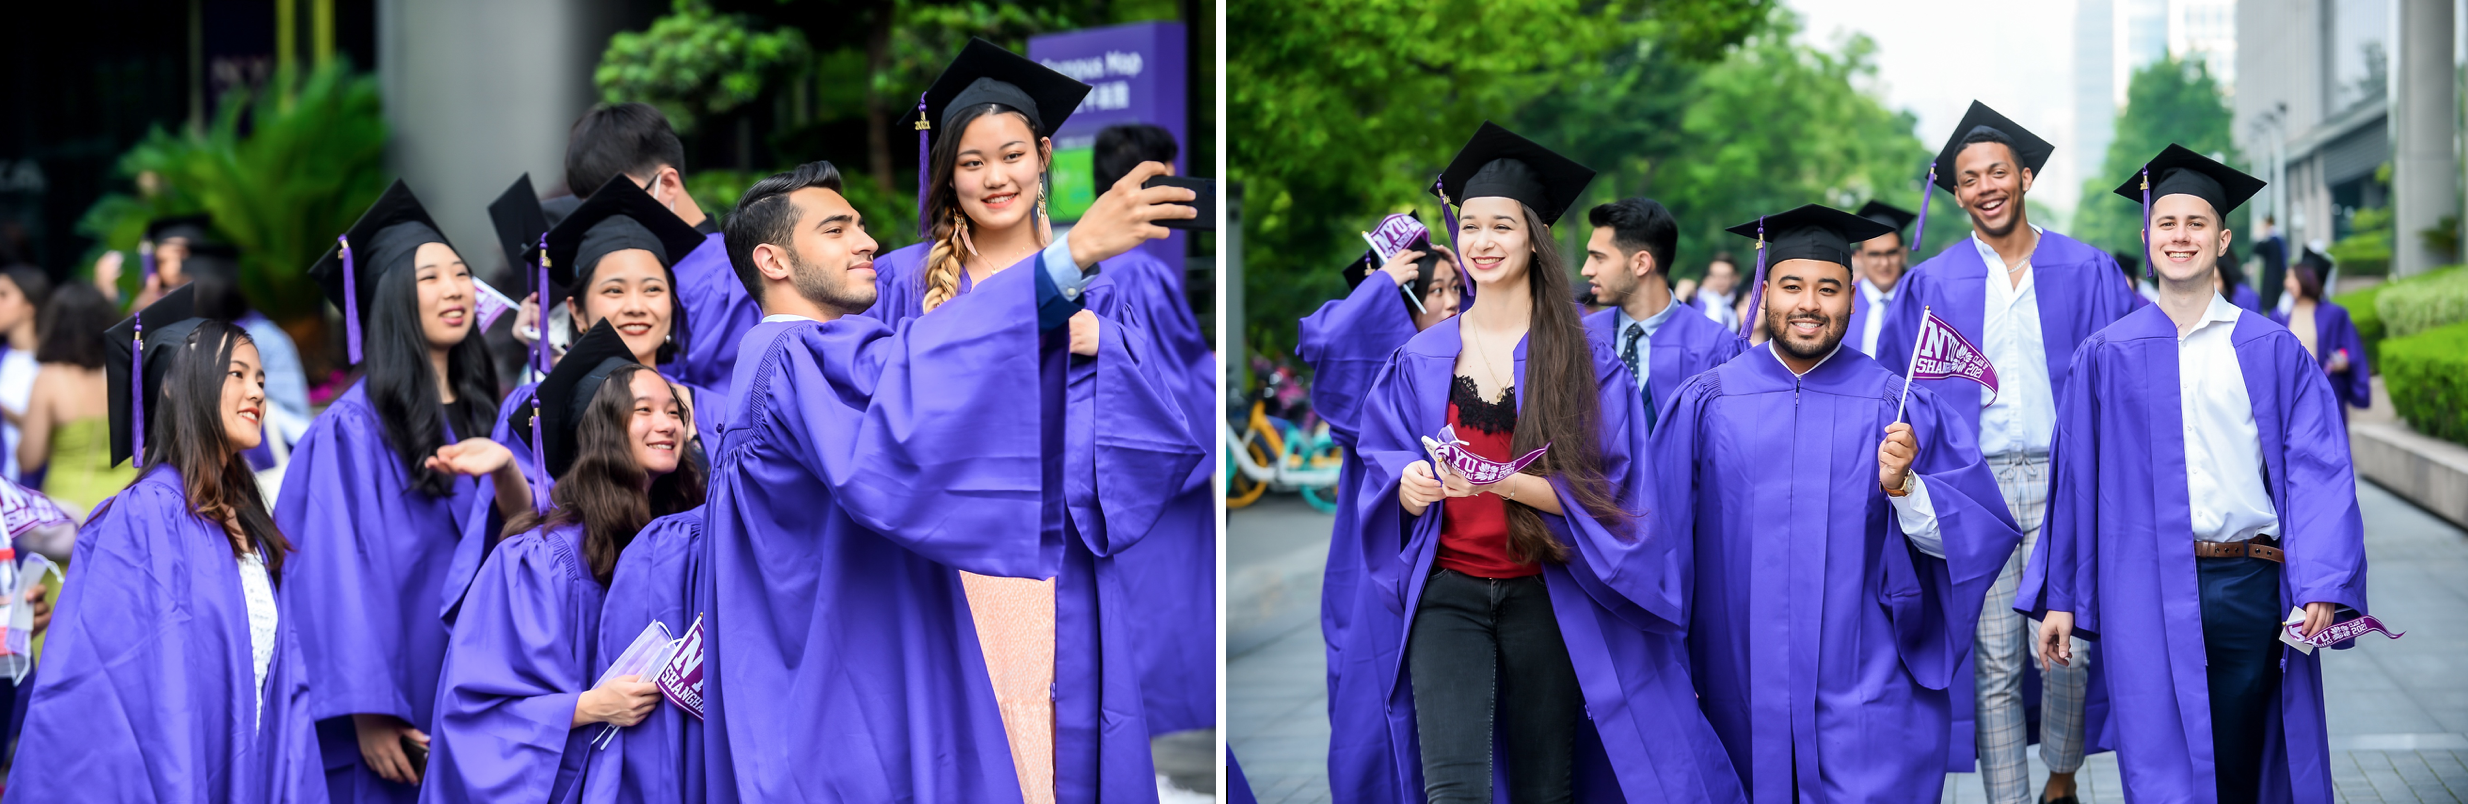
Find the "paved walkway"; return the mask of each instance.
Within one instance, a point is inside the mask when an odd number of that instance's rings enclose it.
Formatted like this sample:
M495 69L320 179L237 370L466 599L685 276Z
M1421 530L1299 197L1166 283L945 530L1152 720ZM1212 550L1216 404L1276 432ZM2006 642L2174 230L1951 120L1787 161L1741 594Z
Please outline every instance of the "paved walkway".
M2367 531L2370 600L2377 615L2408 635L2397 642L2371 636L2356 650L2331 652L2324 661L2335 783L2342 802L2468 802L2468 619L2468 535L2369 483L2359 491ZM1228 738L1262 804L1331 801L1323 761L1328 739L1323 651L1317 624L1317 587L1330 520L1291 497L1279 497L1230 513L1228 540ZM2113 754L2090 758L2081 778L2085 803L2123 801ZM1982 788L1974 774L1949 775L1944 802L1983 802ZM2045 778L2034 751L2035 778Z

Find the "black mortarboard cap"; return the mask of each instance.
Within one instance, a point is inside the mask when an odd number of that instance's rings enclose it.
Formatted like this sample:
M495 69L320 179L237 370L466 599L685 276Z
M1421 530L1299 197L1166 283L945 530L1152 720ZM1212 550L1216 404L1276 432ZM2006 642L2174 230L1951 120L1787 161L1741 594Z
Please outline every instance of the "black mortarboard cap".
M176 350L204 320L196 315L193 286L183 285L105 331L105 370L109 395L108 410L113 466L131 459L143 445L140 436L151 403L160 401L162 385ZM135 337L142 322L144 335L141 367L145 374L143 401L132 395L132 364L137 358Z
M1889 225L1857 215L1810 203L1792 210L1728 228L1728 232L1750 238L1759 238L1761 224L1766 247L1762 265L1771 265L1794 259L1816 260L1849 266L1853 245L1895 231Z
M1554 224L1574 204L1595 175L1595 171L1487 120L1441 174L1440 187L1447 202L1461 206L1468 198L1503 197L1514 199L1535 210L1546 225Z
M1983 129L2001 134L2010 141L2012 150L2020 165L2038 174L2054 150L2053 145L1975 99L1955 127L1952 135L1938 154L1934 169L1936 186L1951 192L1956 190L1955 158L1964 147L1964 141L1974 133Z
M650 252L667 268L703 244L706 238L623 175L613 177L547 234L548 277L553 284L572 289L581 273L595 267L600 258L617 251L639 248Z
M2266 182L2177 144L2172 143L2115 190L2117 194L2141 204L2145 199L2142 183L2147 172L2150 183L2148 200L2155 201L2164 196L2174 194L2192 195L2207 201L2222 219L2266 186Z
M943 130L954 112L985 103L999 103L1023 112L1039 136L1051 136L1078 107L1092 88L1088 85L981 38L973 38L926 91L921 99L932 131Z
M1885 225L1898 234L1902 233L1914 221L1918 218L1917 214L1877 200L1871 200L1865 203L1856 214L1860 217Z
M602 320L575 343L535 388L541 456L550 477L561 477L578 457L577 428L590 402L613 372L636 361L631 351L609 322ZM515 428L526 442L532 441L532 427Z
M537 278L527 265L530 252L538 246L541 237L551 226L526 172L502 194L488 205L488 210L499 242L507 260L508 269L520 277L517 286L536 293Z
M378 279L390 270L409 266L419 246L432 241L451 245L405 183L397 179L343 236L350 249L348 256L342 250L343 242L329 248L309 270L309 276L320 285L328 299L344 312L347 331L347 358L356 365L360 359L360 331L370 314Z
M212 241L213 218L210 214L197 213L158 218L148 221L144 238L157 244L174 237L185 239L192 247Z

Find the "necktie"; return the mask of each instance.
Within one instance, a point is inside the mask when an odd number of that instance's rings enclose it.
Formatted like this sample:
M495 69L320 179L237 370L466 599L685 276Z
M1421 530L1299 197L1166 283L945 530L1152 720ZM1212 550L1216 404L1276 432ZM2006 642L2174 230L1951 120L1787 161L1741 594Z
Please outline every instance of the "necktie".
M1647 428L1650 433L1656 424L1655 402L1651 389L1646 380L1639 348L1640 341L1645 334L1641 324L1632 322L1626 329L1625 343L1621 355L1622 360L1631 370L1644 400Z

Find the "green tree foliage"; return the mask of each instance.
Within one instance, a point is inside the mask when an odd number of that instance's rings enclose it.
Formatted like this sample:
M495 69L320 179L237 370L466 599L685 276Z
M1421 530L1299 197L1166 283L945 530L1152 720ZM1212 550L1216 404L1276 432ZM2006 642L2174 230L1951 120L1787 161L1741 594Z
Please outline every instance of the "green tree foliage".
M640 101L660 108L681 133L693 131L702 116L724 113L761 98L767 84L804 68L812 55L802 32L790 27L758 31L750 16L718 14L701 0L674 0L673 10L642 32L620 32L612 36L593 77L605 101Z
M2217 83L2202 60L2182 61L2172 56L2135 71L2127 88L2128 106L2116 117L2114 137L2099 171L2086 179L2069 236L2104 250L2141 254L2142 207L2139 201L2115 196L2114 188L2173 142L2231 165L2244 165L2231 136L2233 112Z
M1292 343L1294 321L1344 289L1335 265L1360 252L1358 232L1382 214L1409 208L1436 222L1437 203L1426 192L1434 174L1481 120L1496 119L1601 171L1586 203L1642 194L1667 204L1682 224L1678 276L1696 275L1713 251L1730 250L1749 261L1754 243L1720 232L1723 227L1811 202L1850 207L1872 197L1917 210L1929 151L1913 133L1914 118L1885 108L1874 91L1874 44L1857 36L1828 49L1798 45L1799 21L1790 12L1767 4L1658 2L1641 9L1549 0L1440 6L1374 2L1333 8L1292 0L1271 0L1230 6L1229 133L1234 178L1245 182L1245 288L1252 345ZM1964 224L1950 202L1932 205L1929 243L1943 244ZM1581 204L1554 234L1571 244L1586 234Z
M158 128L122 157L116 171L139 185L139 194L107 194L81 218L77 231L97 239L97 249L134 250L148 220L159 216L203 211L213 215L215 234L241 250L241 288L251 304L269 317L287 322L316 317L322 309L321 292L305 275L308 268L385 188L390 179L383 162L388 133L374 75L355 73L339 63L313 72L287 103L275 91L228 95L207 132L173 134ZM122 272L126 291L134 291L138 279L134 261Z

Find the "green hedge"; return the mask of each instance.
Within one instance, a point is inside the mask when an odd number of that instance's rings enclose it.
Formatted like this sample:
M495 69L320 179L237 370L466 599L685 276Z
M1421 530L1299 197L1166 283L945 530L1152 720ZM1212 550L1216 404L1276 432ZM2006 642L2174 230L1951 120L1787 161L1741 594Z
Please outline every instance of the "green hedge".
M2468 322L2461 322L2386 341L2382 348L2381 372L2396 413L2418 432L2458 443L2468 444Z
M2376 304L2386 337L2397 338L2468 320L2468 271L2455 268L2414 277L2398 285L2406 292L2387 292L2377 296Z

